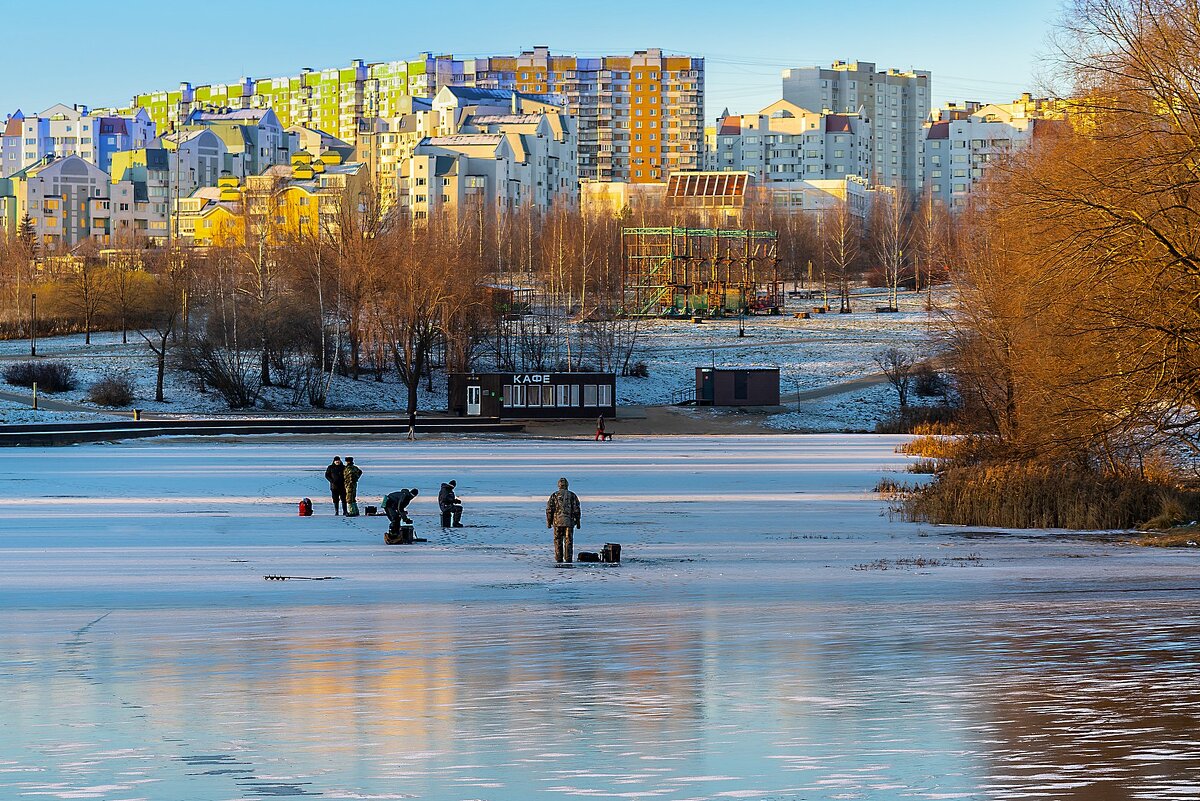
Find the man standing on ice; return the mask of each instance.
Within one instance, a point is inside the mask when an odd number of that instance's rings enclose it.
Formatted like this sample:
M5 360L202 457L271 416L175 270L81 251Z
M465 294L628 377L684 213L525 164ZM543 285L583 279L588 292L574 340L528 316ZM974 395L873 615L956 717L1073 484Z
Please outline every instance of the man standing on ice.
M327 467L324 475L329 484L335 511L335 516L339 514L339 501L341 513L346 511L346 488L343 463L339 456L334 456L331 464Z
M352 457L346 457L344 468L345 499L344 497L345 511L346 516L358 516L357 500L356 496L358 483L363 471L355 465Z
M546 508L547 527L554 530L555 563L571 563L573 559L573 529L581 527L581 512L579 500L576 494L568 489L568 480L564 476L558 480L558 490L549 497Z

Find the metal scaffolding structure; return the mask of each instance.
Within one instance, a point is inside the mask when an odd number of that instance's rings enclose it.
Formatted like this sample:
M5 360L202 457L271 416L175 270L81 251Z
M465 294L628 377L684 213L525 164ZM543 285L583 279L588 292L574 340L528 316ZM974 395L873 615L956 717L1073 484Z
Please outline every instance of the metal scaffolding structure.
M622 276L624 292L624 313L634 316L668 316L697 314L750 313L778 314L783 305L783 288L779 278L776 231L765 231L669 227L665 228L624 228L622 238Z

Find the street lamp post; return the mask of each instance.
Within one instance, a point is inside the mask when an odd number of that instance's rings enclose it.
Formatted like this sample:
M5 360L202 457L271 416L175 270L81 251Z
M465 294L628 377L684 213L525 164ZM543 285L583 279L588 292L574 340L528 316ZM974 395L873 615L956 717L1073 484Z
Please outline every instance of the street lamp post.
M30 339L30 352L32 357L36 357L36 293L31 293L31 316Z

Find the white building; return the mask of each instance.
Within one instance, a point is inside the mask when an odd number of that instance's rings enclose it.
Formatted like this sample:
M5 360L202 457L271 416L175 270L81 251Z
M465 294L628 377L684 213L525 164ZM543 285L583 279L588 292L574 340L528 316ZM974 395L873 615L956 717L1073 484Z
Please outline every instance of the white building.
M396 153L381 158L383 165L395 164L396 203L419 218L437 210L460 209L474 201L491 208L515 208L526 205L545 209L557 203L577 206L579 197L575 119L546 98L509 91L445 87L436 95L429 110L417 109L409 119L394 125L397 141L391 143Z
M75 155L108 173L113 153L148 145L156 136L155 126L145 109L139 109L126 116L94 116L85 106L57 104L36 115L26 116L19 109L6 120L0 146L0 176L7 176L39 162L43 157L52 155L60 158Z
M829 68L811 67L783 70L783 98L804 109L840 113L861 112L871 126L871 168L868 177L873 183L905 189L915 195L920 191L924 180L920 163L923 150L924 126L931 109L931 73L927 71L878 71L874 63L837 61Z
M706 135L706 169L710 171L747 171L761 184L803 180L843 179L849 176L869 177L871 168L870 125L859 114L838 114L813 112L782 99L754 115L729 115L727 111Z
M925 127L924 150L926 184L935 199L951 210L961 209L965 206L970 195L986 178L989 168L1010 154L1027 146L1039 130L1056 123L1064 114L1061 102L1032 98L1026 95L1012 103L981 106L977 103L949 104L935 114L934 120Z
M207 128L217 135L224 143L227 155L223 170L240 177L258 175L273 166L290 166L291 156L296 149L296 136L288 132L282 127L276 114L270 109L222 109L197 111L189 115L183 130L199 130Z

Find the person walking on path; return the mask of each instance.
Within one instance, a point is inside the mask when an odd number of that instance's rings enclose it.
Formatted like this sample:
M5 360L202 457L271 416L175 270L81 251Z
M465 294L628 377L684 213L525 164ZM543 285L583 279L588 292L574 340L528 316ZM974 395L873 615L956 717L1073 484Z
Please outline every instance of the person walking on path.
M327 467L324 475L329 484L336 515L346 511L346 497L345 468L340 457L334 456L331 464Z
M564 476L558 480L558 490L548 498L546 509L547 527L554 530L555 563L571 563L573 559L573 530L581 526L581 510L579 500L576 494L568 489L568 480Z
M438 498L439 508L442 514L443 527L445 527L449 518L451 527L463 527L461 520L463 507L455 492L456 481L452 480L441 484Z
M407 438L408 441L415 441L416 412L412 410L409 414Z
M348 456L345 461L344 470L345 500L346 516L358 516L358 510L356 494L359 480L363 472L354 462L353 457Z
M605 422L602 414L598 416L595 436L594 441L600 441L604 439L605 431Z

